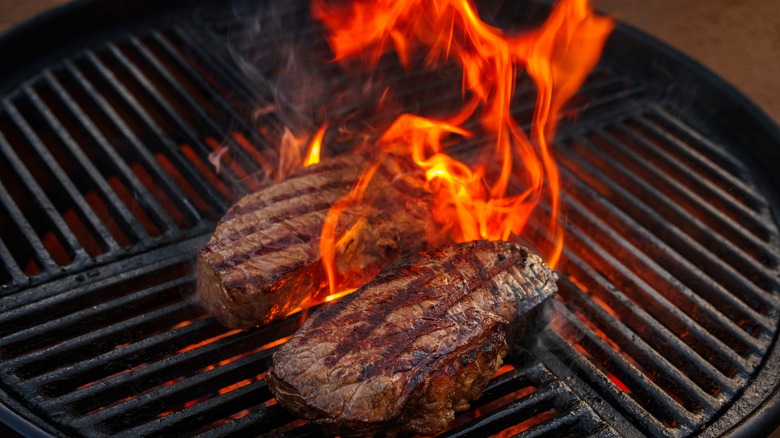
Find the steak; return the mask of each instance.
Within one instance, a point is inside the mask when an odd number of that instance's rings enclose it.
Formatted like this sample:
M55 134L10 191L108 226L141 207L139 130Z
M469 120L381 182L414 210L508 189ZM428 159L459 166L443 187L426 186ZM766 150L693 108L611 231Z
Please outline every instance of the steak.
M336 229L338 236L355 225L355 230L337 247L335 272L340 287L356 287L372 278L381 268L407 254L426 248L430 193L424 189L424 174L409 160L387 155L372 157L352 155L325 160L317 165L301 169L282 182L274 184L242 198L222 218L209 242L200 249L196 263L197 297L207 310L223 324L232 328L245 328L263 324L285 316L316 294L327 290L327 277L321 262L319 245L324 222L332 205L348 194L368 165L378 166L365 191L365 202L347 207L339 218Z
M280 404L297 415L320 424L329 432L349 436L394 435L398 433L432 434L444 428L454 417L455 412L467 409L469 400L479 397L490 378L499 368L516 334L524 331L529 315L537 306L556 292L556 276L539 256L514 243L499 241L477 241L443 247L411 256L381 271L373 280L340 301L313 314L287 343L274 354L272 367L264 376Z

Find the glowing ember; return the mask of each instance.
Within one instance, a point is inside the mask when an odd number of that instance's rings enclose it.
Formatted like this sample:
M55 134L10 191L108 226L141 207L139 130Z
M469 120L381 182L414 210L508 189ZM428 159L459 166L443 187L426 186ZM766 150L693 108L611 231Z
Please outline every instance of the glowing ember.
M447 120L434 120L409 114L401 115L381 137L377 145L382 151L411 157L425 172L435 202L432 214L443 235L456 242L479 239L506 240L512 235L520 235L539 202L547 192L552 212L547 232L554 242L547 252L547 262L554 267L557 263L563 246L563 236L559 221L559 174L549 148L561 107L573 96L597 61L605 41L613 27L612 20L594 15L586 0L561 0L543 26L524 34L511 36L482 22L469 0L395 0L355 1L346 6L333 7L324 0L315 0L312 13L329 28L329 40L337 61L367 56L368 62L375 65L389 47L394 47L402 64L409 69L414 48L421 45L427 49L426 65L432 68L452 59L462 67L464 107ZM446 153L446 137L471 137L461 125L477 116L486 135L497 140L483 148L476 164L467 164ZM331 210L322 234L321 255L331 282L331 293L336 292L333 277L336 249L342 236L335 236L335 224L345 207L362 201L360 188L368 184L362 180L351 193ZM519 71L523 67L537 87L536 104L529 134L525 132L511 114L510 105ZM521 188L509 186L513 178L520 182ZM371 179L370 167L363 179Z

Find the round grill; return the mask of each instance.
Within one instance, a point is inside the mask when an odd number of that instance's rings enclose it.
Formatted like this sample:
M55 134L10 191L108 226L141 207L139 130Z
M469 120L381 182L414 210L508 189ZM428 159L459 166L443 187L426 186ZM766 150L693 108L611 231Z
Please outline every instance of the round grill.
M227 206L262 183L261 161L275 151L267 135L291 124L315 130L323 116L381 128L403 111L444 116L461 97L455 72L404 71L391 56L382 60L378 74L327 63L330 53L319 25L310 18L307 2L196 2L81 1L13 30L0 41L0 264L0 420L29 435L90 436L187 435L220 436L252 435L319 436L323 431L291 416L275 403L262 378L275 348L303 322L300 315L254 330L228 331L193 304L192 261ZM503 371L443 436L483 436L496 433L525 436L717 436L732 430L749 436L777 426L780 350L776 345L780 315L778 271L780 240L776 219L780 184L774 171L780 163L780 130L753 105L701 66L631 28L621 25L610 39L600 64L568 107L554 147L562 171L566 239L557 298L547 326L516 349ZM547 13L547 5L493 7L505 27ZM378 96L355 90L369 81L380 91L391 84L399 91L395 107L376 112ZM521 79L514 108L518 120L528 120L533 104L533 86ZM526 231L531 238L544 230L532 223ZM209 158L222 151L219 169Z

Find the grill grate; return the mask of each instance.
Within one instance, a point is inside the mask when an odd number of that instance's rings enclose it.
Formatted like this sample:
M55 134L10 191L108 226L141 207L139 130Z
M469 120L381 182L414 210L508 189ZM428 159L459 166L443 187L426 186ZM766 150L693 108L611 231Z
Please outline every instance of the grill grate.
M272 433L285 436L323 436L321 429L293 417L276 404L262 377L275 350L306 318L301 314L256 330L230 331L218 325L193 303L192 259L222 213L241 195L258 188L266 175L262 163L274 160L272 142L289 123L314 131L323 117L351 116L347 124L369 124L380 130L404 110L437 116L459 101L459 80L452 86L441 79L458 73L406 72L390 57L380 60L381 74L324 63L329 49L303 1L277 6L238 1L225 5L181 8L175 26L169 17L119 31L110 38L76 49L32 74L0 99L0 382L2 403L48 434L94 436L239 436ZM720 133L722 121L679 110L688 97L671 94L613 47L569 107L554 149L561 168L567 230L557 300L549 307L549 325L516 350L470 411L461 414L443 436L683 436L722 433L739 421L728 410L749 412L775 391L780 360L773 352L780 316L778 264L780 239L772 211L777 192L734 137ZM379 95L363 94L348 85L368 81L400 88L391 105L376 112ZM518 120L529 120L533 102L533 86L521 81L513 110ZM543 236L542 217L528 227L529 238ZM631 41L631 30L619 29L619 37ZM461 146L466 154L481 138Z

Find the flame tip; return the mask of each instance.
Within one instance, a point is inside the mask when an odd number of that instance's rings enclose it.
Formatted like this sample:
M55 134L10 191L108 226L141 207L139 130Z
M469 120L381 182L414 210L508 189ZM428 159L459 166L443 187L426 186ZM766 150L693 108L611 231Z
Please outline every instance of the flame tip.
M450 60L457 60L462 70L463 107L451 117L439 120L403 113L381 136L377 144L382 151L409 157L422 169L435 202L431 214L439 227L438 234L445 234L453 241L508 239L523 232L541 201L549 202L547 237L550 241L546 260L553 268L559 263L563 246L563 227L560 223L560 177L550 147L563 106L578 90L597 61L614 23L610 18L595 14L587 0L559 0L543 25L523 34L511 35L482 21L472 0L378 0L371 2L354 1L341 8L332 7L326 0L314 0L313 13L327 28L328 41L338 62L360 56L374 67L387 50L393 48L404 70L411 69L413 50L425 47L424 66L433 68ZM359 202L372 173L369 169L346 197L331 208L323 228L320 250L329 280L330 296L336 296L335 249L357 225L338 235L335 224L344 209ZM529 132L525 132L510 111L518 76L525 72L536 87L536 100ZM466 162L447 152L453 144L475 138L484 133L495 133L494 168L488 161ZM481 123L480 131L463 128L465 122L477 118ZM321 146L322 133L311 141L309 156ZM393 95L385 89L378 107Z

